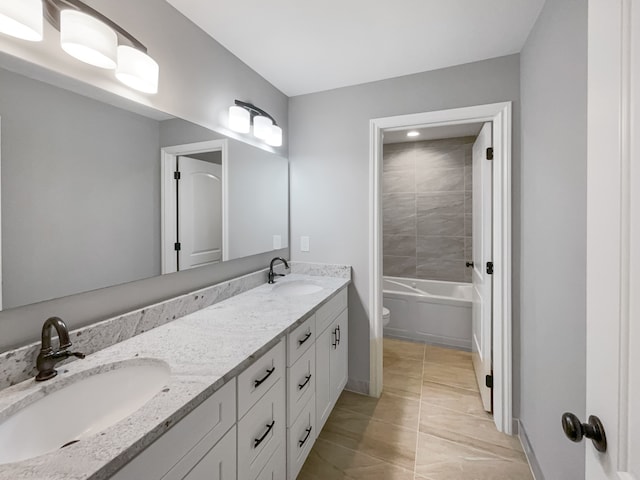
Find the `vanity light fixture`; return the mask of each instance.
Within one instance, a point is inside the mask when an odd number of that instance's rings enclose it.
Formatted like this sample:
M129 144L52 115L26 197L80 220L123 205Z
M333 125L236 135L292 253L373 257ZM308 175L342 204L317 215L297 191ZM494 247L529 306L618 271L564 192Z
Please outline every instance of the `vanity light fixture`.
M253 135L257 138L263 140L270 146L278 147L282 145L282 129L276 123L274 118L265 111L249 103L235 100L235 104L229 108L229 128L240 133L249 133L253 124Z
M0 1L0 32L14 37L29 41L41 41L43 37L43 9L42 0L6 0Z
M420 133L419 132L414 130L415 131L411 131L407 132L407 137L416 137L420 135Z
M73 57L91 65L101 68L115 70L115 75L121 82L134 89L147 93L157 93L159 70L158 64L148 55L146 47L128 32L108 18L79 0L0 0L0 32L26 40L39 41L43 39L43 18L47 20L52 26L60 32L60 43L63 50Z

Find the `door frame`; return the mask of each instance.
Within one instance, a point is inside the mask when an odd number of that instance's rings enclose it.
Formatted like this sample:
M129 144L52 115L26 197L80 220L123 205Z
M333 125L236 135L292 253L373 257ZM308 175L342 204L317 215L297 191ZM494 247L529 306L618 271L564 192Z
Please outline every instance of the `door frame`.
M493 122L493 146L494 150L493 179L493 253L494 268L492 300L493 304L493 386L494 420L497 430L509 434L513 434L512 397L512 179L512 102L503 102L453 109L372 119L370 119L369 198L369 302L368 306L370 323L370 376L369 395L376 397L381 396L383 381L382 267L382 135L385 130L400 129L411 127L420 128L472 123Z
M606 432L608 451L604 454L596 453L590 441L585 442L585 478L615 478L626 480L637 478L631 472L634 435L631 412L637 391L632 391L630 379L637 375L638 353L631 343L631 333L636 340L640 304L634 292L638 290L640 259L636 249L640 228L639 196L640 192L640 173L637 168L639 163L640 99L634 85L640 77L640 5L633 0L588 0L587 172L586 379L586 414L600 417Z
M175 252L174 245L177 233L176 182L173 175L176 169L177 157L214 151L221 151L222 163L222 226L223 230L222 241L223 254L222 261L228 260L229 231L228 221L228 139L220 139L161 148L161 269L162 274L176 272Z
M2 271L2 241L1 228L2 224L1 217L1 207L0 210L0 311L3 307L3 292ZM1 151L2 149L0 148L0 200L1 198ZM0 147L2 143L1 138L1 134L2 130L1 125L1 116L0 118ZM1 206L1 200L0 203Z

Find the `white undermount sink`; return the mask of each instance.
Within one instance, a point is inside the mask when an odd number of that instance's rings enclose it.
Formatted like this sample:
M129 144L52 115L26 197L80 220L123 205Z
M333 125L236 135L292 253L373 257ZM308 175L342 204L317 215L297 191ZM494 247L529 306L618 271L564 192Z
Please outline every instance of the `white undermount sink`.
M287 296L299 296L312 294L320 291L324 288L314 283L306 280L291 280L293 281L284 282L277 284L273 287L273 291L279 294Z
M148 359L138 359L109 366L87 376L80 376L75 382L69 377L70 383L38 399L17 411L0 423L0 465L24 460L48 453L96 434L129 416L143 406L167 384L170 374L169 366L160 360ZM48 385L43 381L43 389Z

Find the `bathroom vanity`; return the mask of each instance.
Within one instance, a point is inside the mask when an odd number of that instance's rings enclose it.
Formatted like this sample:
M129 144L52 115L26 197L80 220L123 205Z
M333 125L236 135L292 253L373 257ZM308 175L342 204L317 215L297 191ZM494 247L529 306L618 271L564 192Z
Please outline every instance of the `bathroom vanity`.
M348 310L347 293L348 278L294 274L278 280L275 285L264 284L140 334L59 368L59 376L42 384L28 380L0 392L0 426L6 418L41 398L103 373L154 363L167 366L168 375L151 398L125 418L99 431L79 436L78 442L18 462L0 464L0 479L168 479L295 479L347 381Z

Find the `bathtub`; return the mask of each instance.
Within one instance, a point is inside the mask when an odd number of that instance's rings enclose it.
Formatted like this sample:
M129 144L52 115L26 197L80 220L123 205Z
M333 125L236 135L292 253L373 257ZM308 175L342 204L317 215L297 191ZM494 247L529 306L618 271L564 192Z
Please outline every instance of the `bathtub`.
M472 284L384 276L383 281L383 305L391 311L390 323L384 328L385 336L419 341L432 344L467 350L471 351L472 325Z

